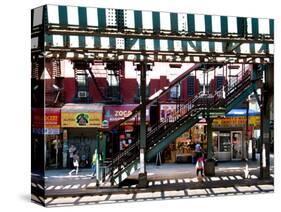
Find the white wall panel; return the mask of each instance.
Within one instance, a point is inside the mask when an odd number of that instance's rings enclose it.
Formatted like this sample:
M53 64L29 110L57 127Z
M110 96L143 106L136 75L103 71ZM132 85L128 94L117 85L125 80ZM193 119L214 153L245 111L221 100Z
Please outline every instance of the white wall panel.
M195 31L198 32L205 32L205 22L204 15L196 15L194 16L195 18Z
M187 15L183 13L178 13L178 28L179 32L184 31L186 32L188 27L187 26L188 22L187 19Z
M68 24L71 25L79 25L78 7L71 6L67 6L67 12Z
M259 33L262 34L270 34L270 28L269 19L264 19L260 18L258 19L259 27Z
M58 6L56 5L49 5L47 6L48 16L48 22L51 23L55 24L59 24L59 15Z
M31 40L31 49L36 48L38 48L38 37L33 37Z
M98 19L97 8L87 8L87 22L88 26L98 26Z
M142 15L143 27L145 29L151 29L153 28L152 13L151 11L142 11Z
M127 16L126 14L125 21L125 26L129 28L135 28L134 13L134 11L132 10L126 10Z
M75 48L79 47L79 40L78 36L69 36L69 40L70 46L71 48Z
M38 7L40 8L36 8L34 9L33 18L33 26L41 25L42 24L43 16L43 7Z
M170 13L166 12L160 12L160 29L163 30L171 30L171 24L170 17Z
M101 48L110 48L110 46L109 37L101 37Z
M94 37L92 36L86 36L85 38L85 42L86 48L94 48Z
M63 40L63 36L61 35L53 35L53 46L58 46L59 47L60 46L64 46Z
M237 33L237 17L228 17L228 32L231 33Z
M220 16L212 16L212 31L217 33L221 33L221 25Z

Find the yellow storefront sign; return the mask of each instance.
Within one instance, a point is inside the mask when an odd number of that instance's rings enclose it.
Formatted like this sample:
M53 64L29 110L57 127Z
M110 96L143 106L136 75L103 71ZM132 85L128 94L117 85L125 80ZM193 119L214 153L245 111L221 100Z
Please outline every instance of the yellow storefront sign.
M102 112L63 112L61 115L61 122L62 128L100 128L102 124Z
M221 127L219 128L228 127L242 127L246 126L246 117L244 116L238 117L232 117L218 118L213 120L212 126L215 127ZM252 127L258 128L260 125L260 116L250 116L249 119L249 126L254 126Z

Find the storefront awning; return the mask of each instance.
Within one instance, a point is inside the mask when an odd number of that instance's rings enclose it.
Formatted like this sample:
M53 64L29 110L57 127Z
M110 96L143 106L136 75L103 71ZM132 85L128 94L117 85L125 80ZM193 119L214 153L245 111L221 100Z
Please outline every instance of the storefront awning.
M61 110L63 112L102 112L103 110L103 104L98 103L92 104L77 104L69 103L64 105Z
M247 110L245 109L233 109L229 111L226 115L227 116L246 116L247 114ZM249 109L249 113L248 111L249 116L256 116L260 114L260 112L255 110Z

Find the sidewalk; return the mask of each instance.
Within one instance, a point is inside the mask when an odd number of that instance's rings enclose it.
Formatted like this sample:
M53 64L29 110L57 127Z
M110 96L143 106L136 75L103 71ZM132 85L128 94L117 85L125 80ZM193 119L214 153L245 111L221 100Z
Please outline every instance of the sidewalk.
M163 164L159 166L155 164L151 163L147 165L148 181L168 179L187 178L191 178L196 177L195 170L195 164L175 164L177 163L169 164ZM259 160L253 161L250 160L246 163L245 161L239 161L219 162L215 169L216 176L233 175L243 175L247 163L250 172L250 174L259 175ZM78 180L78 179L82 180L91 179L91 173L92 175L91 169L80 169L77 176L74 172L70 177L69 173L70 169L62 169L58 170L46 170L44 178L47 184L57 181L61 181L63 180L67 181L72 180ZM274 168L274 158L271 154L271 171L273 174ZM138 176L138 170L135 173L128 177L130 179L136 179ZM259 157L256 158L259 159Z
M195 174L195 165L191 164L163 164L159 167L154 164L147 164L148 180L148 188L139 188L135 185L118 188L117 186L109 187L101 187L97 188L95 180L91 178L91 169L81 169L77 175L68 176L70 169L54 170L50 170L46 171L44 188L45 190L45 199L41 196L41 201L46 201L47 206L70 205L106 203L129 201L144 201L154 199L185 198L206 196L229 195L272 192L274 189L274 176L273 161L274 157L272 155L271 160L271 178L264 180L259 180L259 161L248 161L250 176L249 180L244 178L244 171L246 162L238 161L218 163L218 166L215 167L216 177L207 177L199 182ZM33 182L32 187L35 191L43 188ZM128 178L135 179L138 177L138 172L136 172ZM38 197L33 196L33 199L38 200Z

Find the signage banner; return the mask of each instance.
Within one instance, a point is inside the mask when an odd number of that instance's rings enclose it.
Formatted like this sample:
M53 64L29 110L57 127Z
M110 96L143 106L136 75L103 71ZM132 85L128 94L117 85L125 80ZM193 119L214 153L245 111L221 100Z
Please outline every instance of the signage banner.
M55 135L60 134L61 124L61 112L60 108L32 108L32 133L36 134Z
M102 125L102 112L71 112L65 111L67 112L62 112L61 118L62 128L100 128Z
M246 127L246 118L245 116L241 116L239 117L232 117L218 118L213 120L212 126L215 127L220 128L237 127ZM256 128L260 127L260 116L250 116L249 119L249 126L255 127Z
M109 125L112 125L113 123L125 118L131 115L132 114L132 110L138 106L137 104L129 104L127 105L116 105L104 106L104 120L107 120L109 123ZM135 123L137 121L139 124L140 120L140 115L138 115L127 121L126 124L131 125ZM146 122L149 122L150 118L149 113L149 109L147 109L146 112Z
M179 114L181 113L177 110L183 105L171 104L161 104L160 107L160 122L164 122L165 120L169 120L169 122L173 122L175 121L177 117L179 117L185 113L188 111L184 110L181 111L183 114Z

